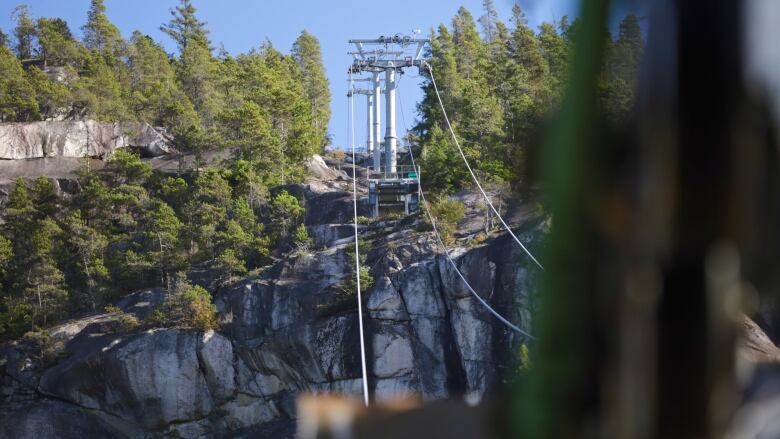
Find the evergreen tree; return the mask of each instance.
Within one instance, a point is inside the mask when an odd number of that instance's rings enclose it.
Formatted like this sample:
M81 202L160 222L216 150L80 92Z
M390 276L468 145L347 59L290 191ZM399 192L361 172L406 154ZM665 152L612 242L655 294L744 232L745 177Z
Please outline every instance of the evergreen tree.
M63 66L74 61L78 54L76 46L76 42L67 24L64 20L57 18L41 18L36 21L36 32L38 39L39 46L37 55L43 59L48 65Z
M70 282L72 286L71 290L76 292L76 302L81 308L85 308L93 312L108 300L110 273L105 264L104 256L108 245L108 240L101 231L89 226L81 216L77 209L66 218L65 225L68 253L72 257L67 259L74 267L74 273Z
M136 31L131 38L128 63L130 72L131 100L131 108L138 119L146 121L156 126L164 126L175 132L180 132L185 129L199 124L198 118L192 103L179 87L174 70L165 51L150 38Z
M8 47L9 41L8 35L0 28L0 47Z
M27 69L27 76L28 82L34 91L38 109L41 118L47 120L58 115L63 111L68 111L72 101L72 96L67 86L59 82L52 81L43 71L36 66L33 66Z
M105 57L97 53L85 53L83 57L83 68L81 76L75 81L72 92L74 106L93 119L115 122L133 120L130 110L127 105L127 91L120 80L117 70Z
M185 261L179 245L180 235L183 225L171 207L159 200L153 200L148 210L144 226L145 250L150 265L160 273L160 284L170 291L172 286L173 275L185 268Z
M182 89L189 98L200 117L202 123L207 127L213 125L221 108L221 99L217 86L218 82L219 66L212 55L207 31L204 24L196 16L196 10L189 0L182 0L180 5L171 11L172 18L170 22L162 26L161 30L172 38L177 44L179 48L179 59L177 65L177 75Z
M494 0L483 0L483 5L484 15L479 19L486 42L492 42L496 35L499 18L498 13L496 9Z
M117 58L122 53L124 44L120 31L106 16L106 9L104 0L91 0L91 3L86 24L82 28L84 35L84 43L86 47Z
M25 121L37 120L40 116L34 89L28 80L20 61L6 47L0 47L0 122Z
M564 36L560 34L554 25L550 23L542 23L538 38L541 49L547 63L553 82L553 89L559 89L559 85L566 79L568 59L568 45ZM563 20L560 27L564 27Z
M31 237L31 246L27 253L27 258L24 268L17 267L25 277L19 277L15 287L22 291L23 299L33 310L32 321L33 325L45 326L51 322L63 316L66 312L68 300L68 293L65 288L64 277L57 265L54 255L54 245L60 238L62 231L53 219L47 218L36 222Z
M305 212L304 208L300 206L298 199L290 194L286 191L282 191L274 197L271 204L271 216L277 233L280 238L285 238L302 217Z
M15 50L18 57L22 60L30 59L34 56L36 49L36 32L35 25L29 14L29 6L22 4L15 8L12 15L13 19L16 23L14 31L14 35L16 42Z
M329 83L326 77L319 43L318 39L308 32L304 30L295 41L292 54L299 67L303 77L304 88L309 100L312 113L312 122L319 138L314 141L319 145L326 146L327 130L330 119L330 109L331 99Z
M194 43L209 49L210 45L206 23L199 20L196 16L197 9L192 5L191 0L181 0L180 5L169 11L172 17L169 23L162 25L160 30L169 36L177 43L180 53L183 53L185 48L192 43Z

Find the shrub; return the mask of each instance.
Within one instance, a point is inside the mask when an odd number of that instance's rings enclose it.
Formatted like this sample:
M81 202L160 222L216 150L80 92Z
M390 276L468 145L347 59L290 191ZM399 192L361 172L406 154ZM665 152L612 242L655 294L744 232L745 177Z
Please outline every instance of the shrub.
M439 198L431 204L430 208L440 234L444 243L448 245L454 243L454 234L457 224L465 217L465 208L464 204L456 200L452 200L448 198Z
M293 239L297 247L299 252L306 252L310 250L312 245L312 241L308 233L308 231L304 224L300 224L296 229L293 234Z
M31 348L34 350L39 359L46 363L52 362L64 352L64 342L59 340L53 339L48 331L36 328L35 330L25 333L22 340Z
M323 317L328 317L340 312L355 310L357 307L357 283L354 277L350 277L341 287L341 292L334 301L326 304L320 304L317 309L318 316ZM373 286L374 280L367 267L361 267L360 272L360 277L361 291L365 292Z
M116 319L116 331L119 332L124 333L133 331L140 326L140 321L135 315L124 312L119 308L113 305L107 305L104 310L106 313L113 314Z
M185 282L181 282L174 293L168 296L162 305L150 315L150 322L156 326L203 330L218 329L216 306L212 302L211 296L203 287L195 286Z

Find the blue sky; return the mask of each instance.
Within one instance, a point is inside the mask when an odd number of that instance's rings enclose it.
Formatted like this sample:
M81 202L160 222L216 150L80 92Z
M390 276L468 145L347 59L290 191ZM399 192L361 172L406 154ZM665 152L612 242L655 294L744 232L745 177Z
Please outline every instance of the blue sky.
M218 48L222 43L229 52L236 54L258 46L267 38L280 50L287 52L302 29L307 29L320 39L325 65L333 93L333 114L331 129L334 145L346 145L347 121L346 70L351 61L348 55L347 40L351 38L368 38L397 33L409 34L414 29L422 29L426 35L430 28L444 22L448 24L460 5L467 7L475 17L481 16L482 0L445 1L441 0L396 0L386 3L350 0L291 0L283 1L261 0L193 0L202 20L207 21L213 43ZM178 0L106 0L107 14L127 38L136 28L162 43L171 53L175 46L170 39L159 31L159 25L169 20L169 9L178 4ZM29 4L33 17L59 17L65 19L76 34L81 35L80 27L85 23L89 0L0 0L0 27L8 34L13 26L10 18L14 7L21 3ZM535 27L542 22L560 18L565 15L576 16L576 0L520 0L530 24ZM414 112L414 105L420 96L414 75L407 75L401 86L407 122L411 125ZM363 99L355 101L356 108L358 144L365 136L361 133L363 126ZM511 17L512 0L494 0L504 21Z

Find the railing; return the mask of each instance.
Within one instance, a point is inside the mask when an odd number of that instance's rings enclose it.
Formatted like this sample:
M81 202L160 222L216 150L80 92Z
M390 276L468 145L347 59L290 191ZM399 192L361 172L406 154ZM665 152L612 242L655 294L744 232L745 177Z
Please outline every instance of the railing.
M368 167L367 170L369 179L419 179L420 172L420 168L409 165L400 165L396 167L396 172L389 172L384 168L377 169L373 167Z

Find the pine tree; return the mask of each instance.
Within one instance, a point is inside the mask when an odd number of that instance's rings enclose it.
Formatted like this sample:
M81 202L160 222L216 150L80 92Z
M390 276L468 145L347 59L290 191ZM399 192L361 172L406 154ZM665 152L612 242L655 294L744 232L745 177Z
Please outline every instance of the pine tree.
M9 41L8 35L0 28L0 47L8 47Z
M32 324L44 326L65 315L68 301L68 293L65 288L64 277L57 265L54 255L55 242L59 242L62 231L53 219L47 218L36 222L31 237L31 246L28 250L28 258L24 267L16 267L24 277L19 277L16 286L21 290L25 302L33 308Z
M104 56L98 53L83 54L83 68L82 73L73 85L73 96L74 106L93 119L115 122L133 120L130 110L127 105L127 90L123 85L117 71L125 68L113 65Z
M304 88L309 99L312 113L312 122L319 138L315 142L322 147L326 146L328 124L331 116L330 109L331 98L329 85L322 60L320 45L318 39L308 32L304 30L294 42L292 54L300 69L303 76Z
M540 47L548 65L551 77L554 80L553 89L559 89L559 85L566 79L568 60L568 45L564 36L560 34L554 25L550 23L542 23L538 37ZM561 27L565 26L562 21Z
M210 43L206 27L206 23L199 20L196 16L197 9L192 5L191 0L181 0L181 4L174 9L169 10L172 17L169 23L162 25L160 30L169 36L177 43L180 53L183 53L185 48L194 43L204 47L210 50Z
M131 108L138 119L146 121L156 126L164 126L176 134L192 126L200 125L197 114L189 99L180 88L176 80L176 74L165 51L149 37L136 31L131 38L128 61L130 74L131 100Z
M68 111L72 101L72 96L67 86L62 83L53 81L40 69L36 65L27 69L27 78L28 82L34 91L38 109L42 119L47 120L64 112Z
M221 97L218 90L219 76L219 66L212 55L208 33L205 27L205 23L200 21L196 16L197 11L190 0L181 0L181 5L171 10L172 19L160 29L177 43L179 50L179 57L176 71L182 89L189 98L204 125L209 128L216 122L216 118L221 109Z
M110 21L106 15L106 8L103 0L91 0L91 4L88 13L88 18L86 23L82 28L84 32L84 43L86 47L114 57L118 58L123 50L124 42L118 28Z
M12 15L13 19L16 23L14 34L16 41L16 46L15 48L17 56L22 60L30 59L35 55L37 41L34 21L30 18L29 7L23 4L15 8Z
M36 32L38 39L39 46L37 55L43 59L48 65L59 66L63 66L74 61L78 54L76 46L76 42L67 24L64 20L57 18L41 18L36 21Z
M0 122L23 121L38 120L40 116L33 86L28 81L21 63L8 48L0 47Z
M479 20L482 27L483 34L487 42L493 42L494 39L497 33L497 25L499 21L498 13L496 9L494 0L483 0L483 5L484 15Z
M160 285L171 291L173 275L185 268L185 262L179 246L180 235L183 225L171 207L159 200L154 200L148 208L143 230L145 239L146 254L150 265L160 273Z
M207 127L212 126L216 121L217 116L221 109L221 98L217 89L218 79L218 65L215 61L208 47L196 41L182 49L177 65L177 73L182 89L193 104L203 124Z
M73 286L72 291L79 291L77 303L82 307L94 312L107 301L109 291L108 286L110 279L110 274L105 264L104 256L108 245L108 238L99 230L89 226L81 216L80 212L76 210L65 219L65 227L67 239L68 254L73 257L67 260L74 266ZM84 307L84 303L89 305Z
M301 218L305 211L301 206L297 198L291 195L286 191L282 191L274 197L271 204L271 214L277 233L280 238L286 237L293 227Z

